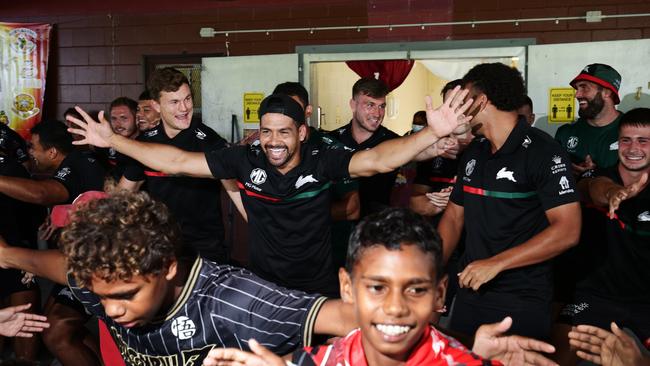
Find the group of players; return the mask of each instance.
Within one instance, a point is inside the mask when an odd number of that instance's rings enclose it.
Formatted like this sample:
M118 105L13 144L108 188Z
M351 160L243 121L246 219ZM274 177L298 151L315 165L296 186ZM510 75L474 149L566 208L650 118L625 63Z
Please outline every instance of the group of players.
M648 273L641 266L648 257L646 220L629 220L647 205L646 184L649 158L650 117L645 109L632 110L620 121L619 164L607 174L596 170L593 161L583 162L517 115L524 102L524 86L519 72L501 64L481 64L471 70L436 109L427 100L426 127L400 138L382 126L387 88L376 79L360 79L354 86L350 104L353 116L351 123L325 136L305 125L310 109L307 92L294 83L284 83L261 103L259 140L245 146L229 146L208 127L192 119L192 96L186 77L170 68L156 71L148 84L161 123L139 133L119 127L119 110L107 121L101 112L97 121L81 109L67 119L78 146L88 144L107 151L121 171L117 185L127 191L86 194L72 206L59 208L55 226L64 227L58 241L59 249L38 252L16 246L11 238L0 249L0 267L21 269L65 285L87 312L99 318L126 364L200 364L247 363L283 364L270 353L283 355L312 344L312 333L346 336L328 346L308 347L292 356L296 364L490 364L481 357L507 363L553 364L537 352L551 352L554 348L538 340L551 339L554 268L551 260L578 243L581 229L580 189L593 205L617 210L616 222L602 222L601 263L580 278L574 294L591 316L571 318L571 322L619 320L643 339L649 335L642 315L648 304L646 292L631 298L629 291L643 291ZM55 172L50 179L36 181L22 176L0 177L0 192L15 200L45 205L71 202L82 191L101 191L104 185L88 167L100 166L89 152L72 149L72 137L59 121L45 122L34 128L30 155L43 167ZM441 216L437 234L431 222L405 209L385 209L389 195L384 188L399 167L414 160L430 166L429 182L446 182L451 186L418 206L434 205ZM250 254L248 270L228 266L215 179L219 179L248 223ZM570 333L560 328L557 334L571 337L581 358L613 365L604 355L617 347L639 352L639 363L645 357L622 330L578 327ZM620 81L607 84L610 69L590 65L574 81L581 112L602 113L593 104L616 105ZM475 334L474 354L430 325L443 310L447 281L458 283L449 330L462 334ZM364 217L351 234L344 269L339 270L332 242L330 218L355 219L355 206ZM465 245L450 277L442 270L460 242ZM88 345L88 354L60 355L92 365L95 351ZM454 160L457 167L437 176L446 160ZM574 170L607 177L575 179ZM581 137L577 131L564 145L573 145ZM468 145L456 142L471 135L478 136ZM580 84L588 82L595 85L592 94ZM620 276L618 270L625 270L634 280ZM133 193L145 185L149 194ZM635 306L622 305L621 295ZM328 300L316 293L343 300ZM584 243L593 254L593 243Z

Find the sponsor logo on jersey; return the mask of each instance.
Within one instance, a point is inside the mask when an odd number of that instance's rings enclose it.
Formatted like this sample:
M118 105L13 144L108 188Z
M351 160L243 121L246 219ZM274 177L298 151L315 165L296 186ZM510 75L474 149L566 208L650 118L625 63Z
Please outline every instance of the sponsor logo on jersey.
M616 142L615 142L611 144L610 143L609 150L611 151L618 150L619 148L619 144L617 140Z
M251 171L250 178L253 184L259 185L263 184L266 180L267 178L267 174L263 169L259 168L255 168L252 172Z
M579 142L579 138L575 136L570 136L567 142L567 149L568 149L572 150L576 148Z
M196 137L201 140L204 140L207 136L204 132L197 128L196 131Z
M4 163L5 159L4 157L0 156L0 163Z
M172 334L180 340L184 340L192 338L196 331L196 327L193 321L189 318L185 316L180 316L172 321L171 328Z
M143 134L147 137L152 137L157 135L158 134L158 130L156 129L152 130L150 130L144 133L146 134Z
M514 172L512 171L508 171L506 167L502 167L497 173L496 175L496 179L506 179L516 183L517 182L515 178L514 177Z
M466 164L465 171L466 176L470 176L473 173L475 165L476 165L476 161L477 160L473 159Z
M66 176L70 174L71 170L69 167L65 167L61 169L56 173L56 178L60 179L64 179Z
M313 177L313 175L309 174L311 175L304 176L300 175L297 180L295 184L295 188L297 189L308 183L316 183L319 181Z
M558 155L554 155L556 156L553 156L552 161L554 165L551 166L551 170L552 174L556 174L567 171L567 169L566 164L562 162L562 158Z
M650 211L645 211L638 215L638 221L643 222L649 222L650 220Z
M570 184L568 179L566 176L562 176L559 181L560 188L559 195L562 195L575 192L574 191L574 189L570 188Z
M526 148L532 143L532 139L528 136L526 135L524 140L522 144L523 147Z

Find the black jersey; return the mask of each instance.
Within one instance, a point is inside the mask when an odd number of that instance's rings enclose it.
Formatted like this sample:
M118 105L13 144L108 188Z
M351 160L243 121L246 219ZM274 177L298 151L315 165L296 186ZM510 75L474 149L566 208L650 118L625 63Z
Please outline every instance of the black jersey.
M4 152L7 155L16 159L18 162L23 163L29 159L27 145L24 139L16 132L8 126L1 122L0 123L0 151Z
M224 246L224 228L221 210L220 183L212 179L170 175L145 167L134 160L124 171L123 176L130 181L146 181L147 189L152 197L164 203L170 210L180 225L183 237L183 242L189 246L190 251L195 252L206 258L222 262L228 258ZM168 137L163 123L139 135L137 140L174 146L186 151L199 152L207 152L225 147L228 143L213 130L199 121L192 121L190 127L180 132L173 138Z
M526 122L520 119L501 148L493 154L490 143L485 137L476 137L461 156L456 183L450 197L450 201L464 207L465 243L465 252L461 259L460 270L473 261L491 257L525 242L549 226L545 211L558 206L578 201L578 196L570 169L570 160L559 144L543 131L529 126ZM504 271L482 287L482 291L515 292L523 295L527 294L546 298L551 289L551 264L547 261L537 264Z
M36 235L38 227L42 222L45 217L45 208L41 206L20 201L0 193L0 234L11 246L20 246L32 248L36 246ZM23 165L18 162L15 158L0 154L0 176L15 177L29 179L29 174Z
M332 265L330 232L330 191L331 181L349 178L348 167L352 153L344 149L320 144L301 144L301 161L299 165L284 175L268 162L265 154L259 146L239 146L206 153L206 159L214 178L237 178L242 200L248 214L249 242L249 266L257 275L286 287L300 289L304 291L331 294L337 293L338 282L335 269Z
M361 206L361 216L363 217L371 213L380 211L390 205L390 196L399 170L395 170L391 172L378 174L370 177L364 177L358 178L359 184L359 194ZM354 151L359 151L372 148L387 140L398 138L398 135L385 127L381 126L366 140L359 144L353 139L351 128L352 121L346 125L329 133L330 137L335 138L346 146Z
M83 304L88 311L104 321L127 365L138 365L199 366L213 347L233 347L249 351L248 340L252 337L277 354L285 354L310 344L316 317L325 298L285 289L261 279L244 269L223 265L197 258L192 267L186 283L178 299L164 317L142 327L124 328L107 316L98 296L84 288L76 287L72 275L68 276L69 285L73 293Z
M97 150L97 154L106 170L109 178L110 176L115 182L119 182L126 168L130 164L132 164L132 160L127 156L123 154L112 148L101 148Z
M603 220L607 236L601 237L606 251L599 254L600 261L587 277L577 285L578 290L585 291L617 302L650 304L650 271L647 267L650 263L650 186L646 186L644 190L638 193L635 197L622 201L612 220L607 217L608 212L607 208L600 208L599 212ZM596 174L608 177L618 184L623 185L617 165L609 168L598 170ZM583 243L594 248L599 243Z
M63 184L69 195L66 203L70 203L82 193L92 190L102 191L104 187L105 170L100 163L91 152L87 151L72 150L64 159L53 176L53 178Z
M418 162L416 166L416 175L413 184L425 185L431 188L434 193L443 189L454 185L458 168L458 159L453 159L445 158L441 156L438 156L429 160Z

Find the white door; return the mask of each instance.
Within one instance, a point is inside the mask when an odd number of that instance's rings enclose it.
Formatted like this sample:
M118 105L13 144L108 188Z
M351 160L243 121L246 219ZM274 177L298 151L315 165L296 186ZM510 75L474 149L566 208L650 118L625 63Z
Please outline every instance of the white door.
M548 119L549 101L549 88L570 88L569 82L587 65L594 63L602 63L610 65L620 73L622 77L621 88L619 92L621 99L618 109L624 112L636 107L650 107L650 69L647 64L650 59L650 39L634 40L538 45L528 47L528 92L534 104L534 111L536 115L535 126L553 135L561 124L549 123ZM574 99L573 111L577 110L577 104Z
M234 57L217 57L203 58L202 62L203 68L201 75L202 84L203 122L212 128L227 140L231 141L231 127L232 115L236 115L238 121L239 137L243 136L244 127L249 128L255 126L244 126L244 93L262 93L266 96L270 94L278 83L299 80L298 54L280 54L278 55L244 56Z

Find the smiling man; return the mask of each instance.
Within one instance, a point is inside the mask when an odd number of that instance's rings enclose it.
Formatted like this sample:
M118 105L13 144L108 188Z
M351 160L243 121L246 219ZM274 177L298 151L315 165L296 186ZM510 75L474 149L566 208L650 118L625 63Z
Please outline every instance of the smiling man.
M385 142L374 148L353 153L337 146L305 144L306 130L304 110L298 102L285 94L274 94L265 98L260 105L260 145L238 146L199 153L193 153L158 144L147 144L127 139L112 132L105 120L98 124L83 112L86 121L73 120L80 128L74 131L87 137L82 142L104 147L111 146L153 168L159 169L168 174L182 174L205 178L236 179L248 217L250 268L261 277L286 287L332 295L338 294L336 271L332 264L332 252L330 240L330 181L352 177L369 176L377 173L392 171L419 154L433 156L439 153L435 143L466 119L458 117L469 107L469 102L462 103L467 92L457 88L446 103L434 110L429 101L427 108L428 127L409 136Z
M621 101L618 93L621 83L621 76L615 69L608 65L602 64L589 64L569 84L576 89L576 98L579 103L578 113L580 118L572 124L561 126L556 133L555 138L569 153L574 174L579 177L583 175L590 176L596 167L605 168L615 165L618 157L617 153L618 147L618 125L622 114L614 108Z
M139 131L145 131L153 128L157 126L160 122L160 113L155 109L154 105L155 101L148 89L140 94L138 101L136 115L136 120L138 127Z

